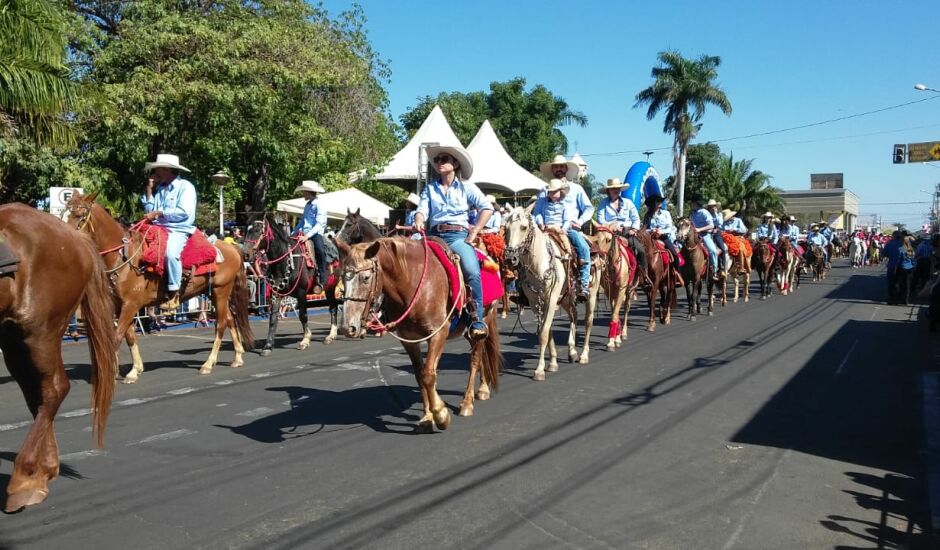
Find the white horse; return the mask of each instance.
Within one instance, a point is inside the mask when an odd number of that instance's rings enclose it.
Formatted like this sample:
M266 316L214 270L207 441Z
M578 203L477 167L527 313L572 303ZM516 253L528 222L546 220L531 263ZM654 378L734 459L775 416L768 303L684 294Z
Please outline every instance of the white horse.
M591 285L585 320L586 328L582 351L579 356L576 345L577 310L574 293L568 291L569 281L565 267L568 260L559 248L536 224L532 215L521 207L517 207L508 215L505 227L505 257L508 264L519 271L517 286L520 292L524 292L535 314L539 328L539 361L533 376L534 381L545 380L545 371L554 372L558 370L557 352L551 330L557 307L561 305L568 314L570 326L568 340L568 351L569 361L584 364L589 362L589 341L597 295L598 283ZM549 351L549 364L546 370L545 361L546 346ZM572 273L570 277L576 277L577 273Z
M861 267L864 260L864 250L862 241L854 237L849 247L849 256L851 260L853 268L857 268Z

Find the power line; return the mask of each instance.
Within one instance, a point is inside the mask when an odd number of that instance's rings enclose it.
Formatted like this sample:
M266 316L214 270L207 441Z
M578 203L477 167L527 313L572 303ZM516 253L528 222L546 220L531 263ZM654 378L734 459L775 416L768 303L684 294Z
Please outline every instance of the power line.
M886 107L868 111L791 127L773 130L751 134L710 140L705 143L720 143L731 141L765 136L834 123L854 118L862 117L908 106L915 104L933 100L940 98L940 93L921 99ZM659 148L646 148L631 150L597 153L581 153L581 157L594 156L614 156L626 154L643 153L650 151L667 151L672 150L672 147L663 147ZM832 138L835 139L844 139L842 138Z

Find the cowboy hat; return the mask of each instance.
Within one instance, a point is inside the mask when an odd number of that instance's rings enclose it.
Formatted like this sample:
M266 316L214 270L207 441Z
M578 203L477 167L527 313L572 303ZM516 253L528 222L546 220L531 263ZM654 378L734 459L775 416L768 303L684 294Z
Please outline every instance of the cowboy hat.
M772 218L774 217L772 213L768 211L769 212L765 212L762 216L762 219L768 218Z
M720 204L713 199L709 199L707 203L704 205L707 207L716 206L720 206Z
M817 223L813 223L808 227L811 229L820 227L819 226L819 224Z
M410 193L406 199L406 202L416 205L414 206L418 206L420 202L420 199L417 194L413 193Z
M822 220L818 222L818 225L822 226L823 225L829 225L828 221L824 220Z
M727 221L734 217L737 213L738 212L730 209L725 209L722 211L723 221Z
M471 176L473 172L473 166L472 159L468 151L458 145L454 146L440 145L426 147L429 162L434 166L433 159L442 153L448 154L453 158L457 160L459 164L459 175L461 179L468 180Z
M546 187L546 194L556 191L561 191L563 195L567 194L569 187L568 183L559 179L551 179Z
M156 160L157 161L145 163L144 170L148 172L155 168L163 167L186 172L190 172L189 169L179 164L179 158L177 155L169 154L158 154Z
M796 216L792 215L790 215L789 217L788 215L788 220L792 222L796 222L797 220Z
M485 200L490 203L490 205L494 207L494 208L498 207L498 203L494 195L490 194L485 195Z
M604 190L613 189L622 189L627 188L631 185L629 183L623 182L618 178L609 178L606 184L603 188Z
M566 179L569 178L572 180L577 178L579 170L579 166L575 163L566 159L564 155L554 155L552 160L540 164L540 171L542 175L548 178L554 178L554 175L551 169L553 165L559 164L563 164L567 165L567 170Z
M319 183L313 180L305 180L300 183L302 184L298 186L294 189L295 194L305 191L313 193L324 193L325 191Z

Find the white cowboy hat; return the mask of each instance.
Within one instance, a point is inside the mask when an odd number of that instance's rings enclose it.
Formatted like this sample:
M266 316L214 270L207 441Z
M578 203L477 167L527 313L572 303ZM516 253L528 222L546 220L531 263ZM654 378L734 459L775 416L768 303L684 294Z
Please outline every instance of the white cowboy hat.
M787 218L792 222L796 222L797 220L796 216L792 215L791 215Z
M494 195L490 194L485 195L485 200L491 204L491 206L498 207L498 203Z
M540 164L540 171L542 175L548 178L554 178L551 168L554 165L559 164L563 164L567 165L567 172L566 177L570 182L578 178L579 166L575 163L566 159L564 155L555 155L555 156L552 160L544 162Z
M408 202L417 206L420 204L420 199L418 195L414 193L410 193L406 199L406 202Z
M459 175L461 179L466 180L470 178L473 172L473 167L472 158L469 153L462 146L451 146L440 145L436 146L430 146L426 148L427 156L436 172L436 167L434 166L433 159L442 153L446 153L457 160L459 164Z
M774 217L772 213L768 211L769 212L765 212L762 216L762 219L768 218L772 218Z
M563 195L567 194L569 187L568 183L559 179L551 179L546 187L546 194L556 191L561 191Z
M299 186L295 188L294 193L300 193L306 191L314 193L325 193L325 191L319 183L313 180L303 180Z
M716 206L720 206L720 204L713 199L710 199L706 204L705 206L707 207Z
M144 170L148 172L155 168L163 167L186 172L190 172L189 169L179 164L179 158L177 155L169 154L158 154L156 160L157 161L145 163Z
M629 187L631 184L623 182L618 178L609 178L607 182L603 189L605 190L612 189L623 189Z
M737 214L737 211L736 211L729 209L725 209L722 211L723 221L727 221L733 217Z
M818 225L822 226L823 225L829 225L828 221L824 220L823 220L819 222L818 221Z

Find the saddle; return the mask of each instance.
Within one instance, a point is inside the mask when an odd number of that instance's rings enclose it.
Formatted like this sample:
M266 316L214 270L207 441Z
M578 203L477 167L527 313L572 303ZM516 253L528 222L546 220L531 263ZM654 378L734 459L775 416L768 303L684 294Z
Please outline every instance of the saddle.
M661 256L662 261L665 266L669 266L673 261L672 256L662 241L658 239L654 239L654 243L656 250Z
M430 250L441 264L447 274L450 288L450 301L453 306L453 299L459 295L460 298L454 309L459 313L469 301L470 289L464 282L464 278L461 271L459 257L451 251L444 242L432 237L427 237L427 243ZM483 291L483 306L487 307L503 296L503 288L498 269L484 268L484 262L489 258L477 249L477 256L482 265L480 274ZM460 286L464 284L464 292L460 293ZM480 317L482 321L482 311Z
M181 260L184 276L198 276L213 273L217 270L217 264L223 260L219 251L198 228L188 239L181 253ZM161 277L165 274L166 266L166 247L168 232L166 228L154 225L144 225L139 227L132 228L132 231L139 233L143 240L140 261L143 270L154 273Z
M753 249L749 240L723 231L722 237L728 248L729 255L734 256L740 256L744 250L747 256L753 256Z
M20 260L10 246L8 245L4 236L0 233L0 276L15 273L18 269L18 264Z

